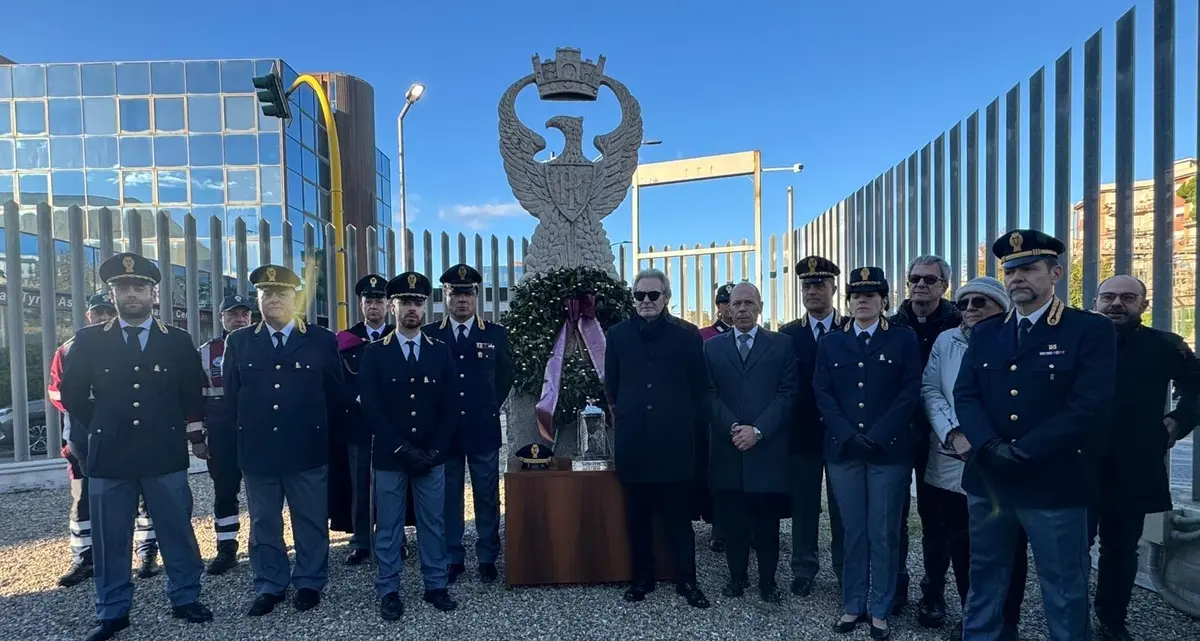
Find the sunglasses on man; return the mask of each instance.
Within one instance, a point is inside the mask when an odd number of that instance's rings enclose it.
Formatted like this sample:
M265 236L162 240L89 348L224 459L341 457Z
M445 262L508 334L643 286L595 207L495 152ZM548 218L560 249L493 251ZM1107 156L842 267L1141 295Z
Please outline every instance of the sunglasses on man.
M910 275L908 278L908 282L912 285L916 285L922 282L928 286L932 286L943 280L939 277L930 275Z
M956 303L957 310L964 311L970 309L974 309L979 310L984 309L989 301L986 297L978 296L961 299Z
M642 302L647 299L653 302L657 301L663 293L659 291L636 291L633 295L637 302Z

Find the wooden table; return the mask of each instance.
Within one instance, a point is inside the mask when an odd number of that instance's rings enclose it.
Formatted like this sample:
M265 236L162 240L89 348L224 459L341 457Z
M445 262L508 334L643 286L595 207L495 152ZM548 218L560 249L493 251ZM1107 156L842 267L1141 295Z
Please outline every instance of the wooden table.
M514 460L505 476L505 518L506 530L505 561L506 585L587 584L631 581L631 574L623 490L613 471L572 471L568 469L520 470L520 463ZM662 530L656 522L655 542L656 580L669 580L672 575Z

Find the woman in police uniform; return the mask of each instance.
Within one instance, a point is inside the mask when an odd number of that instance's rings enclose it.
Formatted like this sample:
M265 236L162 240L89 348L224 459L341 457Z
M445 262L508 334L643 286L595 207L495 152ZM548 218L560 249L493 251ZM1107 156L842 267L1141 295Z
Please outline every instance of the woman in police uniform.
M920 400L921 360L916 335L909 329L888 324L886 317L888 284L882 268L864 267L851 271L846 295L853 320L840 331L832 332L819 342L814 382L816 400L827 429L825 448L829 476L844 525L843 614L833 626L838 633L849 633L861 622L871 621L871 637L884 640L891 634L886 620L896 593L896 578L900 562L900 531L903 505L912 471L913 448L908 423Z

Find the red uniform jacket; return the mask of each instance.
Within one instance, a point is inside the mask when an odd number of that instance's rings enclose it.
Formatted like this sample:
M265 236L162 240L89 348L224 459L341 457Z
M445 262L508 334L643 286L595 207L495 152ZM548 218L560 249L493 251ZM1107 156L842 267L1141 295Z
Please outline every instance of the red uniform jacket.
M700 329L700 334L703 340L706 341L728 331L731 328L722 321L718 320L713 325Z

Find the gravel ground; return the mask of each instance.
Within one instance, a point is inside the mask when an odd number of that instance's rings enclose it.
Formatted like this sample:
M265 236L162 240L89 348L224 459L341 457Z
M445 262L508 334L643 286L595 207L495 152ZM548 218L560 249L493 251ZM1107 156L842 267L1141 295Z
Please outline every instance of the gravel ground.
M750 595L740 600L723 599L718 592L726 577L723 557L708 551L709 528L697 525L698 562L701 584L714 604L707 612L689 609L666 583L641 604L627 605L621 598L623 586L506 589L500 584L482 586L471 572L451 590L460 608L446 615L422 603L417 563L411 558L406 565L402 597L408 610L400 623L386 623L379 618L373 588L373 566L347 567L341 563L347 551L347 536L337 535L332 542L329 585L319 609L299 614L287 606L257 621L243 615L253 596L247 563L221 577L204 577L202 600L213 609L216 621L207 625L189 625L170 618L163 575L147 580L136 580L132 627L118 636L121 641L282 639L331 641L337 639L592 639L609 641L632 639L756 639L829 639L836 636L828 627L839 611L840 599L832 573L823 568L812 597L803 600L790 595L781 605L767 606ZM93 592L90 582L68 589L56 588L55 579L69 564L65 516L70 494L65 490L50 490L0 496L0 639L29 641L80 639L93 618ZM1131 620L1146 641L1200 638L1200 624L1173 610L1151 592L1135 589ZM197 508L194 523L205 559L215 554L210 515L211 485L206 474L190 477ZM906 615L892 619L896 641L949 639L949 631L926 631L917 626L912 606ZM1023 625L1024 638L1035 639L1046 637L1036 584L1030 583ZM790 521L784 521L782 568L788 564ZM919 549L914 549L909 562L915 581L919 576ZM243 513L241 540L243 562L248 538L248 522ZM866 628L844 638L868 639ZM781 586L791 579L786 569L780 573Z

